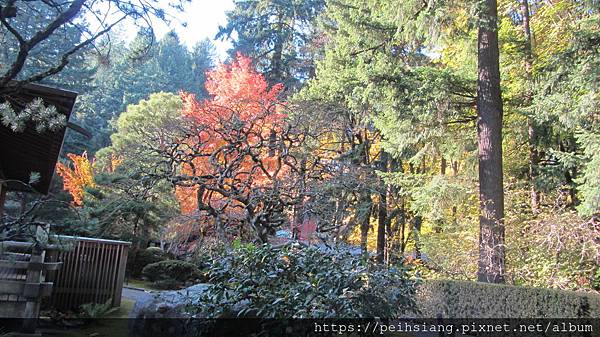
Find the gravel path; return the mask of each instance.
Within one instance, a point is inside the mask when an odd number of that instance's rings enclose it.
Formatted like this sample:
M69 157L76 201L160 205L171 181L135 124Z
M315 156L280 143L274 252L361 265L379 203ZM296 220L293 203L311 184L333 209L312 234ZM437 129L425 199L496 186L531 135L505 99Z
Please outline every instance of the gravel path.
M135 301L144 300L151 298L153 296L153 292L147 291L137 288L132 288L124 286L123 289L122 293L122 297L128 299Z

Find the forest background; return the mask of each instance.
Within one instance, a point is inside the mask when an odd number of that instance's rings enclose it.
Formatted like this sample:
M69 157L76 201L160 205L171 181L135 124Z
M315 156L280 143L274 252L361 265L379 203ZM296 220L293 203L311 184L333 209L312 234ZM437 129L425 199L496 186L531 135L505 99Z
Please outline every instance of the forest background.
M61 233L131 240L139 250L153 243L180 255L209 246L235 241L264 242L281 230L314 223L318 242L350 244L370 253L381 263L404 261L415 264L429 278L473 279L566 289L600 289L600 121L598 88L600 63L600 4L593 0L498 0L496 17L484 15L487 2L455 1L262 0L253 2L237 1L215 39L229 40L232 45L226 64L216 64L212 42L207 39L188 49L173 31L157 40L150 26L142 27L133 41L127 43L116 28L71 56L65 68L40 82L80 92L73 122L93 133L91 138L69 131L64 147L52 195L66 207L41 207L39 215ZM502 144L488 148L491 157L483 156L481 97L481 33L497 31L501 98L491 128ZM41 73L86 35L74 26L67 26L33 50L17 80ZM17 2L21 10L39 10L39 16L16 16L10 24L27 35L53 18L52 9L37 2ZM9 214L24 212L38 199L28 194L13 193L6 207ZM9 65L19 50L5 47L0 52L0 64ZM19 122L4 110L3 124L17 127ZM0 38L6 46L15 38L3 27ZM482 186L489 186L491 205L482 200ZM498 171L482 175L482 160Z

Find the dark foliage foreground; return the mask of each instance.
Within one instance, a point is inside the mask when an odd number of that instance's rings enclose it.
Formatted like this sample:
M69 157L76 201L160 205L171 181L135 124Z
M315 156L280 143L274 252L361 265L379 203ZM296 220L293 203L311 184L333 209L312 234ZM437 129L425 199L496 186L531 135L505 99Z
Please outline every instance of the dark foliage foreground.
M234 244L231 250L224 250L213 256L207 270L210 285L200 298L193 299L190 311L203 317L320 318L395 317L415 307L414 298L416 281L405 267L386 267L369 262L359 256L354 256L347 252L336 250L326 252L316 247L307 247L297 244L291 244L276 248L268 245L257 247L252 245Z

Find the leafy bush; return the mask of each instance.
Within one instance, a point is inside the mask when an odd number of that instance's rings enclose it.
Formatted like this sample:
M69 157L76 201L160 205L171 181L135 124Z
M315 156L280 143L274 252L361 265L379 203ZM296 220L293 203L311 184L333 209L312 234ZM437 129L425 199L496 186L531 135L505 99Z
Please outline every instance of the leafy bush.
M415 305L413 298L416 281L409 278L406 268L385 268L362 260L345 252L336 251L325 253L314 247L305 247L294 244L275 249L268 245L259 247L244 245L235 245L231 251L224 251L208 269L211 283L203 295L193 301L189 311L193 313L214 317L243 316L249 317L282 318L381 317L392 317L407 310L411 310Z
M213 264L215 260L221 259L223 256L227 254L227 249L220 240L218 245L212 242L208 245L204 244L193 252L193 254L190 259L193 263L197 265L202 271L206 270ZM236 239L232 242L232 246L236 246L240 241Z
M158 247L149 247L143 250L139 250L129 262L128 270L131 276L138 277L142 274L143 268L150 264L170 259L172 256L164 251Z
M165 290L180 289L182 284L183 283L172 278L163 278L165 279L160 279L153 282L153 287L157 289Z
M592 290L593 289L597 291L600 291L600 268L597 268L595 273L594 273L591 283Z
M416 303L417 301L422 317L435 317L440 316L450 318L493 318L497 317L508 318L581 318L600 317L600 296L595 294L540 288L523 287L463 281L454 281L436 280L434 281L427 281L418 287Z
M81 311L80 316L83 318L93 318L93 319L106 317L120 308L112 306L111 299L106 302L101 304L95 303L87 303L80 306Z
M184 283L190 281L195 281L202 278L202 275L197 266L189 262L177 260L166 260L147 265L142 271L142 275L151 281L155 282L155 286L164 287L174 285L173 281L180 283Z

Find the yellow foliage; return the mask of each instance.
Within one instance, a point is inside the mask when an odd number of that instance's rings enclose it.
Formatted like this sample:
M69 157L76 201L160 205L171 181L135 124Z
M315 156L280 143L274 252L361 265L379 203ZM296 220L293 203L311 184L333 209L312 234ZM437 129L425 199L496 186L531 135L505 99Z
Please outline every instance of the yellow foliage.
M70 153L66 156L71 160L73 168L62 163L57 163L57 174L63 178L63 182L64 190L68 191L73 198L73 203L80 207L83 203L84 187L94 187L95 185L93 173L93 162L90 162L85 151L82 155L78 155Z
M111 155L110 161L110 165L109 172L114 172L117 168L118 166L122 164L123 160L123 157L121 156L115 155L113 152Z
M371 252L375 252L377 243L377 227L378 229L377 219L371 218L368 234L367 245L367 250ZM360 225L356 225L348 237L348 244L356 246L360 246L361 236L361 232Z

